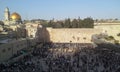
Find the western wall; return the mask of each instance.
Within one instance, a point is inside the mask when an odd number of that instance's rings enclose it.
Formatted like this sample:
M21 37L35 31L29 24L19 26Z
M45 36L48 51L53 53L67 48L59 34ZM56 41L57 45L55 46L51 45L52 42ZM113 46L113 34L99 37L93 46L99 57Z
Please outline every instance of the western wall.
M40 29L36 32L39 32L39 39L40 37L39 41L50 42L50 41L54 43L54 42L57 43L92 43L91 40L92 35L97 34L104 33L109 35L107 36L113 36L115 39L120 41L120 37L118 35L120 32L120 25L119 23L115 24L117 23L109 23L111 24L107 23L101 23L99 24L95 24L94 28L46 28Z
M92 43L91 40L91 36L94 34L99 34L103 31L100 29L86 28L80 28L82 29L76 28L71 28L73 29L67 28L48 28L45 30L43 31L47 31L48 34L46 35L48 36L45 36L46 34L42 34L42 36L41 35L39 36L44 38L40 38L43 39L45 38L43 37L49 37L47 38L51 40L46 40L49 42L50 41L54 43ZM47 32L44 32L42 33L46 33ZM40 40L38 41L43 41L41 40Z

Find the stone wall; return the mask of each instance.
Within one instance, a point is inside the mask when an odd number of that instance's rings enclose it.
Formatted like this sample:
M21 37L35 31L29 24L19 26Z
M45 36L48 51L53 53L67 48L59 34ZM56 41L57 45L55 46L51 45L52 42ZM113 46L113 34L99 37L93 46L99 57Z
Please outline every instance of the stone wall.
M57 43L91 43L91 36L94 34L98 34L102 32L102 30L100 29L84 28L79 28L81 29L77 28L70 28L72 29L68 28L60 28L56 29L52 28L47 28L47 30L49 34L50 41Z
M24 49L28 48L27 49L31 48L32 45L33 47L36 43L35 39L19 39L21 40L16 40L12 42L4 44L1 44L0 47L0 63L9 59L15 54L17 54L20 50Z
M114 25L116 24L111 24L103 25L105 24L101 25L97 25L93 27L96 29L102 29L102 32L107 33L109 35L114 37L115 39L120 41L120 37L116 35L119 33L120 33L120 24Z
M10 43L6 44L4 44L0 45L0 63L4 61L4 60L8 60L11 56L12 58L12 51L13 53L12 48L12 44Z

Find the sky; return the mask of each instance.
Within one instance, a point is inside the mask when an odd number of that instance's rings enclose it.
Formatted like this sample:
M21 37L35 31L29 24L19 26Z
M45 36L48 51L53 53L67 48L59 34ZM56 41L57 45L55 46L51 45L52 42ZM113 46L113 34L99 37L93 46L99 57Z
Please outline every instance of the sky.
M60 19L71 18L76 18L80 17L81 18L92 17L94 19L103 19L101 18L105 19L116 18L120 19L120 0L0 0L0 20L4 19L4 11L6 7L8 7L10 11L10 13L16 12L20 14L23 20L24 19L44 19L49 20L54 18L55 19L62 20Z

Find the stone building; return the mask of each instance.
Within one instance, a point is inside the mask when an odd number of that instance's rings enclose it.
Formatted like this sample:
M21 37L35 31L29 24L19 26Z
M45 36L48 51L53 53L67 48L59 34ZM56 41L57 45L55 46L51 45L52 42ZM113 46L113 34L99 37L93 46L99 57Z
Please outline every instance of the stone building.
M21 16L17 13L15 12L11 14L10 13L8 6L6 9L5 7L4 16L4 24L9 26L10 25L14 24L18 24L22 23Z
M10 13L8 6L7 8L5 8L4 14L4 18L3 22L4 24L4 28L0 26L0 32L2 30L3 32L3 30L8 33L8 37L13 38L17 38L15 39L22 38L26 38L28 34L27 33L28 30L25 30L30 28L25 28L28 26L26 25L30 26L27 24L23 24L21 15L16 12ZM33 23L32 25L34 25ZM36 27L36 29L37 29L37 28Z

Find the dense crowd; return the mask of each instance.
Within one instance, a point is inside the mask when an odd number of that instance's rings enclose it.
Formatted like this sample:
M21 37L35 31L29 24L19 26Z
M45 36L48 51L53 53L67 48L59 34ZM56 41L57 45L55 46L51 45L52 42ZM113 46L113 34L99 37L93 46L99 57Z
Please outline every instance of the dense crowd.
M0 67L0 71L3 72L120 72L120 53L116 52L115 51L108 48L102 48L96 47L98 48L94 48L90 45L88 44L83 45L79 44L52 44L46 43L45 45L44 43L42 47L35 47L33 52L30 54L21 59L14 63L10 64L1 64Z

